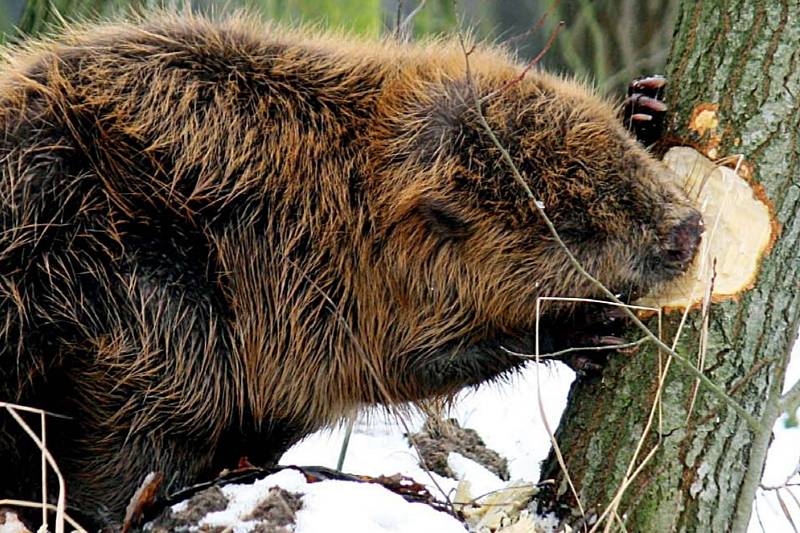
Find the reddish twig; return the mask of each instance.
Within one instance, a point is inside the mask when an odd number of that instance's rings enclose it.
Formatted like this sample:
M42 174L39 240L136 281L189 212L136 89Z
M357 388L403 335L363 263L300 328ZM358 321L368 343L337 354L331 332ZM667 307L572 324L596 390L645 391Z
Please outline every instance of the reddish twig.
M481 103L492 97L504 92L521 81L533 67L537 65L551 48L560 30L565 26L565 22L562 19L556 26L551 33L547 41L541 51L528 62L519 75L513 78L500 87L499 89L489 94L482 99Z
M546 21L560 5L560 0L555 0L547 10L530 29L520 34L510 38L505 41L504 44L514 43L535 33L541 29Z

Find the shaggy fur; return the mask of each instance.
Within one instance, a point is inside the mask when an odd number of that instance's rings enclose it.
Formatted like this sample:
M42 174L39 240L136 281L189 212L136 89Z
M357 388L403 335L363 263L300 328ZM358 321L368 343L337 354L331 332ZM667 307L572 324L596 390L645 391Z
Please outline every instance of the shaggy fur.
M446 396L521 365L499 345L529 349L537 295L590 296L598 292L571 268L477 120L470 90L485 98L484 112L567 242L590 272L615 290L639 290L674 276L686 266L670 235L693 211L670 177L623 129L611 107L577 84L536 72L504 89L522 68L501 50L478 46L470 57L473 82L466 80L464 54L456 41L413 45L373 42L266 27L239 15L219 22L185 16L156 15L131 23L109 23L73 28L60 37L7 50L0 77L0 397L70 416L71 420L49 419L49 443L67 479L69 503L98 522L119 523L125 504L147 472L161 471L170 489L213 475L245 455L253 462L271 462L299 438L367 404L390 404ZM0 497L23 497L38 489L38 454L23 446L25 440L5 418L0 424ZM545 344L569 344L555 326L543 329Z

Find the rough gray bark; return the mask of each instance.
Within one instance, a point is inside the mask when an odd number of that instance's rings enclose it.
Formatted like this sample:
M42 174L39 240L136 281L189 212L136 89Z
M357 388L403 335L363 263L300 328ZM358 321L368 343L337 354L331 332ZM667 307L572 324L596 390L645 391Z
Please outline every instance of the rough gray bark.
M682 0L667 71L671 85L667 99L672 109L670 129L675 139L721 155L744 154L748 170L771 203L781 231L773 249L763 262L756 286L738 301L712 305L705 373L762 422L766 430L754 431L724 403L701 386L694 407L690 408L695 379L673 361L663 392L663 420L653 428L638 456L637 465L657 446L651 459L627 490L617 513L628 531L746 531L774 422L784 408L779 394L800 317L800 217L800 50L800 1L796 0ZM615 356L601 380L575 384L557 436L570 473L586 511L602 512L618 490L643 431L657 389L658 355L650 346L633 357ZM701 105L716 107L719 126L702 136L689 127L692 115ZM701 317L693 312L677 351L692 359L696 358ZM569 491L553 454L543 466L542 479L556 479L558 490L569 500ZM680 317L668 316L664 336L670 340Z

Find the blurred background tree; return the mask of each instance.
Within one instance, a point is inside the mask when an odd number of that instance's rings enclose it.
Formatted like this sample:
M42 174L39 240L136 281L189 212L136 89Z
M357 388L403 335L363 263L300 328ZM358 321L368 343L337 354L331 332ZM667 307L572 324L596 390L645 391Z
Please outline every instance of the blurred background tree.
M559 20L566 23L542 62L548 70L588 78L607 94L619 94L631 79L640 75L663 72L678 0L516 0L425 0L408 27L411 38L450 32L460 27L472 27L480 38L506 43L525 60L539 53ZM15 39L19 25L31 33L42 31L56 18L55 10L66 19L118 12L130 8L139 9L160 5L183 6L190 2L193 8L202 11L231 9L244 6L261 13L266 18L292 23L309 22L328 27L340 27L365 35L377 36L393 33L398 19L404 20L421 5L419 0L27 0L6 0L0 0L0 39ZM543 15L550 12L544 24L538 31L529 31Z

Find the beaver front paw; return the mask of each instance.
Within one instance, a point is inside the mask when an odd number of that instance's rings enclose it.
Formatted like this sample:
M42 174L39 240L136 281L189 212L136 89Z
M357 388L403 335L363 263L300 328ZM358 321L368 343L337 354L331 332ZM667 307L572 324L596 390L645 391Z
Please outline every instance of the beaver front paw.
M663 133L666 112L668 108L663 101L664 89L666 85L666 79L659 75L637 78L629 85L626 99L623 103L622 110L623 121L625 125L643 145L650 145L660 139Z
M549 334L552 350L549 356L564 363L575 371L579 377L592 377L600 374L612 353L635 353L636 347L620 336L627 323L627 316L621 307L604 305L599 307L594 306L591 311L579 314L558 324L551 324Z

